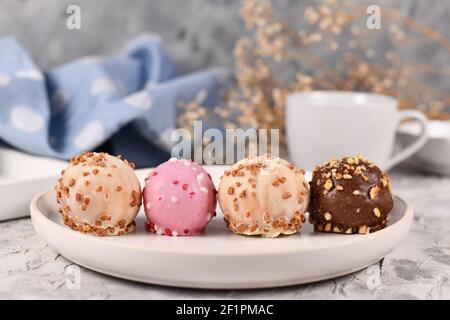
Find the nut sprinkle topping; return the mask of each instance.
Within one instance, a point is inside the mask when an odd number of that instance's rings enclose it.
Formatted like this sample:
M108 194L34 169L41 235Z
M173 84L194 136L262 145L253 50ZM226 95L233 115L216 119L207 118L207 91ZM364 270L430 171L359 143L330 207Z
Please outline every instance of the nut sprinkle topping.
M133 170L134 164L118 157L114 157L106 153L86 152L72 158L68 167L63 171L56 187L56 194L60 207L60 211L67 226L79 232L92 234L97 236L120 235L134 231L134 220L141 204L140 184ZM129 200L116 191L123 191L129 194ZM129 201L129 207L126 206L125 202Z
M226 224L231 231L239 234L252 235L260 235L266 237L276 237L282 234L292 234L298 232L305 218L304 215L308 204L309 194L309 186L304 177L304 171L297 168L292 164L284 160L267 155L259 157L247 158L240 161L227 170L220 181L218 199L223 212Z
M389 185L389 179L381 170L372 163L361 156L352 156L337 160L327 161L314 169L311 184L311 199L308 210L315 230L323 232L354 233L366 234L385 228L387 221L386 217L393 207L393 200Z

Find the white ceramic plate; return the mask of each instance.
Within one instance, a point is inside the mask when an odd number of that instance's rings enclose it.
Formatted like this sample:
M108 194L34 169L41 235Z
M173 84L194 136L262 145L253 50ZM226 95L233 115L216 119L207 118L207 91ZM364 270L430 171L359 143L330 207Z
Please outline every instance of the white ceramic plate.
M119 237L106 237L102 238L86 235L70 230L64 226L58 212L53 190L46 190L35 197L31 204L31 215L33 224L37 234L47 241L50 246L67 258L84 267L113 276L148 283L182 287L199 288L232 289L274 287L305 283L331 278L353 272L368 266L382 258L397 246L409 231L413 215L412 210L400 197L395 197L395 203L389 226L383 230L367 235L347 235L314 233L311 225L307 222L302 228L301 234L270 239L235 235L227 230L219 209L217 217L210 222L204 235L192 237L168 237L146 232L144 227L145 215L141 210L136 220L137 228L135 233ZM223 171L223 167L206 167L216 184ZM139 178L143 182L144 172L138 171Z

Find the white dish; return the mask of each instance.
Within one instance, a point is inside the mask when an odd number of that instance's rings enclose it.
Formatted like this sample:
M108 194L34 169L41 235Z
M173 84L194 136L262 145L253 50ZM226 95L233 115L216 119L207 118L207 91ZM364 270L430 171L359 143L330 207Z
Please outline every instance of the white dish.
M29 213L29 204L34 195L38 192L51 186L54 182L58 173L67 166L67 162L65 161L31 155L5 147L0 144L0 204L0 221L27 216Z
M305 283L331 278L357 271L374 263L382 258L397 246L401 240L405 238L410 228L413 215L411 207L398 197L395 197L395 203L388 228L368 235L346 235L314 233L311 225L307 222L302 228L301 234L270 239L235 235L227 230L219 208L217 217L208 225L205 235L193 237L168 237L146 232L144 227L145 217L142 211L137 215L137 232L120 237L106 237L102 238L86 235L70 230L64 226L58 213L53 190L46 190L37 195L33 200L30 207L33 225L38 235L63 256L84 267L113 276L148 283L181 287L199 288L232 289L274 287ZM223 171L223 167L206 167L216 184ZM144 176L143 171L137 171L142 183Z
M450 175L450 121L433 120L428 122L428 139L424 146L408 160L411 163L422 170L435 173ZM401 125L398 131L398 139L402 147L405 146L416 140L420 132L420 128L416 123L411 122Z

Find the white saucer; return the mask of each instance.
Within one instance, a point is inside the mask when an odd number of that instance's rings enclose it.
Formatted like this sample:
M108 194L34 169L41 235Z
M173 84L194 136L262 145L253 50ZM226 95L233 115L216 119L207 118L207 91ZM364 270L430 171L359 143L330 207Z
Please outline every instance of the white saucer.
M425 145L416 153L407 160L420 169L426 171L439 174L450 175L450 121L430 120L428 123L428 139ZM414 122L403 123L399 128L398 133L399 142L401 146L405 147L414 142L420 134L420 127L418 123Z
M67 258L84 267L113 276L148 283L181 287L199 288L232 289L274 287L306 283L335 277L357 271L374 263L382 258L392 250L406 237L411 225L413 214L411 207L396 196L389 226L381 231L366 235L347 235L314 233L310 224L306 222L299 234L271 239L235 235L227 230L219 208L218 216L211 221L204 235L192 237L168 237L146 232L144 227L145 215L141 210L136 220L137 228L135 233L119 237L97 237L81 234L65 227L57 211L57 206L53 190L46 190L35 196L31 203L31 216L34 227L38 235L47 241L50 246ZM223 171L223 167L208 167L204 167L212 176L216 184ZM138 175L142 183L145 174L139 170Z

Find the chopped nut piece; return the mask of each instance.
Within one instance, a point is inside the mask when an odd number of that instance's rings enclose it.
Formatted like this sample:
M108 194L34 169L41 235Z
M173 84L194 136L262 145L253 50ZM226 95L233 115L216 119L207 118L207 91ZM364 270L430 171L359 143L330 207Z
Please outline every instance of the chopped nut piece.
M368 233L368 229L366 225L361 225L363 226L360 226L358 231L360 234L364 234Z
M327 211L324 215L325 220L330 221L332 219L332 215L328 212Z
M378 186L375 186L371 188L369 193L370 197L370 199L374 200L377 196L380 189Z
M358 190L354 190L353 193L355 195L359 195L362 193Z
M282 194L282 199L287 199L291 197L291 193L289 191Z
M337 184L336 189L340 191L344 190L343 186L339 185L338 186Z
M326 191L327 189L327 191L331 189L333 187L333 183L332 180L329 179L325 182L324 187Z
M228 194L230 195L234 194L234 188L233 187L229 187L228 190Z
M347 180L352 179L352 176L349 174L345 174L344 173L343 178Z
M119 223L117 223L120 228L123 229L127 226L125 225L126 223L125 219L122 219L117 222Z
M377 208L379 207L375 207L373 210L373 211L375 215L375 216L380 217L381 215L381 213L379 209Z
M388 185L388 180L386 176L383 176L383 178L381 180L383 187L387 187Z
M89 205L90 201L91 200L89 196L85 196L83 199L83 204L88 205Z

